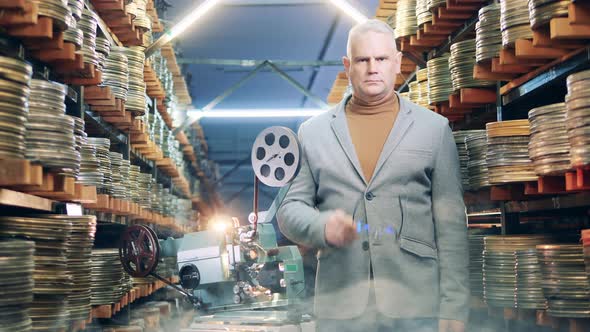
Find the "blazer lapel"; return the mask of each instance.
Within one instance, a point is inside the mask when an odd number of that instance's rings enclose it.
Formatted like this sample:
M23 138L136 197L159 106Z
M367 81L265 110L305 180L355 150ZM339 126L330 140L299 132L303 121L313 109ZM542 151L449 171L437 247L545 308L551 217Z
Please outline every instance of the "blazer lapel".
M347 99L344 100L338 107L333 115L333 118L331 123L331 127L342 149L356 171L358 176L362 179L366 186L367 182L363 175L363 173L353 144L348 127L345 111L344 109L347 101Z
M392 129L385 143L382 151L378 161L375 168L372 179L376 178L378 173L385 163L391 154L400 143L410 127L414 121L410 115L411 111L408 104L407 106L404 100L398 94L398 98L400 102L400 110L398 116Z

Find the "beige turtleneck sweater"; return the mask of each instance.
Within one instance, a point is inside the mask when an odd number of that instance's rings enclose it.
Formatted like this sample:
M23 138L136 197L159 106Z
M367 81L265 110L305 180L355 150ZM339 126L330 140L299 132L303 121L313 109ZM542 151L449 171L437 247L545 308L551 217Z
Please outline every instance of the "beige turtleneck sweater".
M350 99L346 106L346 114L348 126L353 144L366 181L369 182L371 179L385 143L393 127L399 111L399 103L397 94L393 93L378 103L367 103L354 97Z

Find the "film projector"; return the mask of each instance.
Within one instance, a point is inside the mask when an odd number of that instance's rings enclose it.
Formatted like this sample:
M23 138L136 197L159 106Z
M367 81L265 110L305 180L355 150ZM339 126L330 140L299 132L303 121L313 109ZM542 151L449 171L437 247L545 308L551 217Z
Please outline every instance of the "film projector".
M255 175L253 212L248 216L248 225L241 225L235 217L218 221L211 229L187 234L183 238L159 240L154 232L146 226L136 225L128 227L121 237L119 252L124 269L133 277L144 277L151 276L165 282L183 294L194 306L198 312L187 331L302 331L313 330L313 322L309 322L309 316L301 314L305 285L302 258L296 246L277 246L275 228L270 222L276 213L299 169L301 150L295 133L286 127L269 127L261 132L255 140L251 154L252 165ZM171 284L156 274L155 270L161 257L176 256L181 287ZM259 221L258 200L259 183L280 189L268 212Z

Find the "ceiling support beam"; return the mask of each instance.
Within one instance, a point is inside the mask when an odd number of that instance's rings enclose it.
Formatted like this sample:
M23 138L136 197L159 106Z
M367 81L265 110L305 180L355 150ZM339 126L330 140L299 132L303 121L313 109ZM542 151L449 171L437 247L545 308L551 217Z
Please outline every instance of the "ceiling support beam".
M260 65L265 62L270 62L280 67L312 67L335 66L342 66L342 60L312 61L290 60L263 60L241 59L229 59L207 58L177 58L177 64L188 64L205 65L226 66L253 67Z
M243 193L247 190L253 185L249 184L245 184L241 189L234 193L226 200L225 201L225 205L227 205L237 198Z
M252 78L259 72L267 66L268 61L264 61L259 64L249 73L209 103L201 110L206 111L210 110L226 98L237 90L245 83ZM173 130L173 135L177 134L197 121L197 119L193 119L188 116L180 125Z
M237 90L245 83L266 67L268 67L278 75L289 83L315 103L326 110L330 106L320 98L315 95L278 67L273 63L267 60L266 60L261 63L252 71L205 106L202 109L202 111L210 111L222 101ZM197 118L191 118L189 117L180 125L173 130L173 135L175 135L189 126L198 120Z
M242 165L250 160L250 156L239 161L228 171L221 176L218 180L213 183L213 186L215 186L220 183L227 178L237 171Z
M268 61L267 65L277 73L281 77L310 99L314 103L322 108L326 109L330 106L320 98L315 95L282 70L273 63Z
M338 13L333 20L330 27L323 44L322 48L318 57L318 61L323 61L324 58L331 43L340 20L340 16ZM309 82L307 86L307 91L311 91L317 77L318 72L317 70L313 72ZM308 99L307 96L304 96L300 107L304 107ZM337 61L339 66L343 66L342 61Z
M224 200L224 204L227 205L232 201L251 189L255 188L254 187L252 183L248 183L248 184L243 185L239 190L235 192L226 200ZM275 197L274 195L264 190L261 189L265 187L259 187L259 194L269 199L273 200Z
M326 5L326 0L226 0L220 5L228 7L236 7L259 6L290 6L313 5Z
M232 94L237 90L245 83L252 78L267 65L266 61L257 66L257 67L248 74L233 85L205 106L203 107L202 111L208 111L212 109L222 101L226 98Z

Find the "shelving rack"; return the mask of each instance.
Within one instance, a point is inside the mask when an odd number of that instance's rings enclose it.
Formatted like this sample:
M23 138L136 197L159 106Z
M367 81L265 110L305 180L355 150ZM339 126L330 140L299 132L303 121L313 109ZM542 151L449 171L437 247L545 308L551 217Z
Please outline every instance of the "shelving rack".
M193 213L188 224L178 224L174 218L141 207L136 203L101 194L95 187L79 185L72 177L55 174L26 160L0 160L0 215L27 215L33 213L72 214L82 213L96 215L98 220L97 236L112 235L110 246L123 228L132 224L143 224L152 228L160 238L179 237L198 228L199 213L212 214L220 204L217 194L199 165L206 156L207 148L202 130L196 129L200 142L197 153L183 131L176 136L183 154L182 164L178 164L172 159L163 157L162 149L144 133L144 119L132 117L120 100L116 100L108 88L99 86L101 74L93 65L84 64L84 55L76 52L74 45L64 41L63 34L54 29L52 18L39 16L37 3L20 0L16 1L0 1L0 55L26 60L33 66L33 77L67 84L66 114L85 119L85 131L92 137L110 138L112 151L118 152L133 165L138 165L143 173L148 173L174 195L193 203ZM167 109L172 98L182 104L192 104L186 83L176 61L175 50L168 44L162 53L174 78L173 96L166 92L153 69L147 64L144 69L148 87L146 93L148 111L154 118L161 118L170 132L174 129L171 115ZM106 38L112 45L123 46L140 45L143 39L142 31L135 28L126 12L124 0L85 0L83 5L99 14L97 35ZM96 318L107 319L117 315L128 315L131 303L148 296L165 286L161 281L154 282L133 288L115 304L94 307L88 320L72 322L67 331L81 331ZM163 29L152 0L148 0L148 12L153 20L153 33L162 33ZM205 194L192 190L201 181ZM179 282L175 276L170 281Z
M536 107L564 101L567 76L590 68L590 2L573 0L568 6L568 15L554 18L544 26L533 31L533 39L516 40L514 48L501 50L500 56L487 63L475 65L474 78L497 81L497 87L488 91L496 96L466 112L450 103L445 105L431 105L431 110L449 118L453 130L485 129L486 122L527 119L529 109ZM533 228L550 229L577 229L590 227L588 216L590 209L590 169L580 168L558 177L540 177L537 181L490 187L476 191L465 191L465 198L470 226L476 227L501 226L502 234L514 234L525 233ZM417 70L425 67L424 62L448 52L452 44L474 36L478 10L483 6L499 1L477 0L447 0L445 4L435 10L433 22L425 24L415 35L398 39L398 49L402 51L405 59L399 76L405 79L396 81L396 89L401 92L407 91L409 83L416 79ZM544 311L531 311L488 307L482 302L476 301L472 304L476 315L482 319L491 319L499 331L554 331L557 327L564 331L590 331L589 319L554 319ZM395 15L399 0L381 0L376 17L386 22ZM333 104L340 101L348 83L344 73L339 73L327 102Z
M63 47L63 37L59 35L53 36L49 28L51 21L44 17L37 17L36 3L31 3L32 8L13 7L0 22L0 26L6 26L6 32L0 35L3 55L19 57L30 62L34 65L34 76L62 82L72 80L68 74L80 69L80 66L73 68L74 62L79 62L79 55L65 54L70 50ZM188 199L193 199L189 189L190 185L184 174L179 173L172 161L145 156L145 150L139 148L133 132L141 123L136 120L132 122L122 122L107 113L96 111L86 103L85 99L88 95L84 89L99 91L86 81L81 85L70 85L68 90L67 111L69 115L80 116L85 119L87 131L93 135L109 138L112 142L113 149L141 167L142 171L149 172L161 183L175 194ZM98 21L98 34L106 38L114 45L123 45L123 39L128 46L136 43L128 38L131 33L124 30L125 24L111 26L101 17ZM94 10L110 10L107 21L114 25L113 15L126 15L122 1L95 1L85 0L85 7ZM168 129L173 129L171 120L163 100L167 98L162 91L158 91L158 98L149 96L151 92L148 88L149 111L165 119ZM190 142L185 139L181 144L190 169L188 176L195 179L204 180L204 174L199 171L197 160ZM184 102L191 102L183 79L175 60L174 50L167 45L165 53L171 67L175 68L175 80L179 86L179 90ZM42 61L48 56L42 51L30 50L31 40L42 40L44 45L51 45L62 53L57 61ZM151 0L149 8L152 17L156 15ZM134 27L129 24L125 26L131 31L135 31ZM159 80L155 78L155 86L160 85ZM159 150L151 141L147 143ZM146 67L146 71L150 72L152 68ZM77 59L73 61L68 58Z

